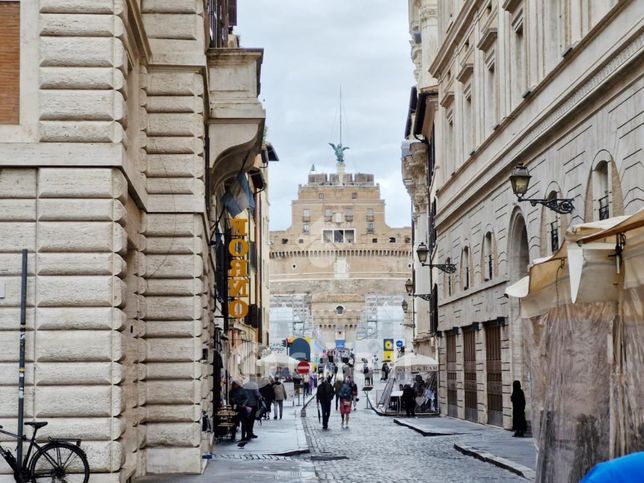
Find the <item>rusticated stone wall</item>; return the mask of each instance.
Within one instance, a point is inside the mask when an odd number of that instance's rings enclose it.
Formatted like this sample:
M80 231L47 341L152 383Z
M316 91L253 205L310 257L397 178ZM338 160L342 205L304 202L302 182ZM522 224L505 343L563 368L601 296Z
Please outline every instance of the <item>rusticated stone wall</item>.
M207 434L201 431L202 410L212 414L212 311L213 267L209 254L209 226L205 206L204 116L205 52L203 1L195 0L24 0L20 12L39 21L38 87L38 115L31 145L16 146L25 139L2 138L0 149L31 150L35 158L13 164L5 155L0 158L0 282L7 292L0 299L0 423L10 430L16 427L18 339L21 248L29 249L26 418L49 421L41 434L83 439L92 471L92 482L120 482L146 473L201 472L203 451L211 449ZM0 463L0 482L13 481L4 463Z

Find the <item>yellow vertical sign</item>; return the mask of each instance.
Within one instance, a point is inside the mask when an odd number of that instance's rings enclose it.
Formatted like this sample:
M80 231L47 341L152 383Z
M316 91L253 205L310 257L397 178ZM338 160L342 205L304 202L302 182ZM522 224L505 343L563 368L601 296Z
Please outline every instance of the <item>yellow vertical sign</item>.
M394 341L393 339L383 339L383 358L384 362L392 362L393 359Z
M228 244L228 251L232 258L230 262L228 273L228 293L229 299L228 310L230 318L243 319L248 314L249 310L248 303L241 297L248 297L250 282L248 268L248 256L249 246L248 242L245 238L247 235L247 224L248 220L244 218L235 218L231 220L231 237Z

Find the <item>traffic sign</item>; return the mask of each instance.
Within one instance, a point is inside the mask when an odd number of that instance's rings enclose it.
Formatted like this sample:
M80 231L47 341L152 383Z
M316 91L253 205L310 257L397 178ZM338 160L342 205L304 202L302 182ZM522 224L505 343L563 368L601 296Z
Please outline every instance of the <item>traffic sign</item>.
M297 373L300 374L308 374L310 371L310 366L309 362L305 361L300 361L297 366Z
M397 340L396 342L396 346L399 348L403 347L404 345L404 344L403 340Z

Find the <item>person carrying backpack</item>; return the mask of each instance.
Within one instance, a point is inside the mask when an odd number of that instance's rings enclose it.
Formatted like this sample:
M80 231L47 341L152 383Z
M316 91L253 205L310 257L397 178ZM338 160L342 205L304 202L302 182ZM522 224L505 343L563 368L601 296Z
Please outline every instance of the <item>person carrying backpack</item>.
M352 390L351 383L350 379L346 379L341 387L339 392L340 404L340 410L342 421L342 428L347 428L348 430L349 416L351 411L352 403Z
M274 400L273 404L274 410L274 419L278 419L278 407L279 409L279 419L282 420L283 408L283 404L287 397L285 388L281 381L276 376L274 384L273 382Z

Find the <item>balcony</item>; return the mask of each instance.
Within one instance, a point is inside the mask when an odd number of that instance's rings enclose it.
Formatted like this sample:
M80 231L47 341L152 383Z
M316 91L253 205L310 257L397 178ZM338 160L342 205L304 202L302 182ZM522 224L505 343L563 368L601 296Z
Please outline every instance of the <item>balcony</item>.
M242 169L248 172L253 166L252 158L260 151L265 121L265 112L261 103L258 99L260 92L260 77L263 49L214 48L208 50L207 57L209 76L209 105L208 134L211 141L209 156L210 170L213 174L212 185L215 191L221 182L236 175Z

